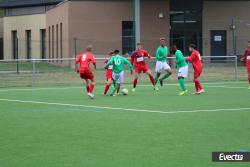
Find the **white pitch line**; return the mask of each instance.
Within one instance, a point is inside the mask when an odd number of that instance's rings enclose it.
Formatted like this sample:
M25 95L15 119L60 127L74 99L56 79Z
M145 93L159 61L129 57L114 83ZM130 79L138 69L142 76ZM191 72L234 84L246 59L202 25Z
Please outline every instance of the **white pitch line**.
M127 111L141 112L150 113L170 114L187 113L191 113L208 112L215 112L226 111L226 112L233 111L241 111L250 112L250 108L244 108L226 109L220 109L202 110L190 110L170 111L168 112L156 110L149 110L139 109L123 108L119 108L100 106L94 106L75 104L55 103L46 102L36 101L28 101L9 99L0 99L0 101L10 102L23 103L37 104L52 105L62 106L77 107L89 108L102 109L114 110Z
M219 88L234 89L247 89L247 87L241 87L227 86L222 86L216 85L212 86L205 84L201 84L206 86L203 87L207 88L205 87L210 88ZM179 86L179 84L166 84L166 88L168 86ZM152 86L150 85L141 85L139 86L145 87ZM192 84L186 84L186 86L190 86L189 87L194 85Z
M233 89L247 89L247 87L242 87L228 86L204 86L206 87L210 88L208 87L213 88L220 88Z
M1 87L0 92L17 91L32 91L47 90L61 90L74 89L83 88L79 86L80 87L56 87L42 88L16 88L18 89L13 88L7 89L2 88Z
M31 91L48 90L62 90L73 89L84 88L80 86L75 87L77 86L72 87L68 86L70 87L56 87L40 88L20 88L14 89L16 88L10 88L6 89L4 88L0 88L0 92L17 91ZM239 82L222 82L206 83L201 83L204 85L212 85L229 84L236 84L243 83L245 82L241 82L237 81ZM233 90L233 88L238 89L242 89L244 88L245 90L245 87L239 87L223 86L224 87L220 86L215 86L213 87L229 88L231 87ZM166 86L179 86L179 84L166 84ZM152 85L145 85L141 84L143 85L139 85L137 86L147 87ZM99 85L97 86L95 87L97 88L104 87L104 85ZM193 83L188 83L185 85L189 86L194 84ZM211 87L213 86L205 86L207 87Z

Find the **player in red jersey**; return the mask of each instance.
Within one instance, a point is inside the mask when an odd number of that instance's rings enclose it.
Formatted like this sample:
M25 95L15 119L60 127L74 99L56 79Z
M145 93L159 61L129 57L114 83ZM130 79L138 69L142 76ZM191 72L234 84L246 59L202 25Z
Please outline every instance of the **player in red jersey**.
M146 63L145 58L153 59L151 55L146 51L142 49L142 47L141 43L137 43L137 50L132 53L131 58L131 64L134 65L135 71L134 76L133 87L132 91L134 92L138 82L138 76L139 76L141 72L146 73L148 75L153 86L154 88L155 86L155 81L150 69L148 67Z
M197 79L201 76L203 67L202 63L202 59L200 54L196 49L196 45L192 44L189 45L189 50L191 53L192 54L188 57L186 59L187 62L191 62L193 66L194 72L194 80L196 91L194 94L200 94L205 92L199 80Z
M107 68L106 75L106 82L107 80L103 95L104 96L106 95L113 81L112 76L113 71L112 68L113 70L113 65L109 65ZM111 58L111 57L115 55L113 51L109 53L109 58L108 58L104 61L104 65L106 65L109 61ZM117 91L118 94L119 90L119 88Z
M246 50L244 54L244 56L241 60L242 62L246 62L246 66L248 74L249 90L250 88L250 41L248 41L248 45Z
M92 93L94 89L95 83L94 79L94 75L89 66L90 63L92 63L96 70L96 61L93 54L91 53L92 49L92 46L90 45L86 48L86 52L83 53L77 56L75 61L76 67L76 72L80 74L81 79L85 80L86 82L86 89L89 97L93 99L94 97L93 93Z

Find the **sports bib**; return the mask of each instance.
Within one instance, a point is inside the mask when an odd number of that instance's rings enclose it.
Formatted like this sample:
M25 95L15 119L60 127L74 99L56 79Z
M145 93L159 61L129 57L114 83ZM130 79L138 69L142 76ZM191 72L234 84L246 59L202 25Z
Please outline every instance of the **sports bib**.
M143 57L139 57L138 59L137 57L137 62L141 62L145 60L144 59Z
M250 56L247 56L247 60L250 60Z
M109 65L108 69L111 70L113 69L113 65Z

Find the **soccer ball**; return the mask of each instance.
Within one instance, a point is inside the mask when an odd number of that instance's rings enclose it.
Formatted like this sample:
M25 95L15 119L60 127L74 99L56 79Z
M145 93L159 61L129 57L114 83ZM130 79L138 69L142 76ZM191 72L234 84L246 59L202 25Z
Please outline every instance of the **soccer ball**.
M128 89L124 89L126 88L122 89L121 93L123 93L121 94L125 96L128 95L128 91L129 93Z

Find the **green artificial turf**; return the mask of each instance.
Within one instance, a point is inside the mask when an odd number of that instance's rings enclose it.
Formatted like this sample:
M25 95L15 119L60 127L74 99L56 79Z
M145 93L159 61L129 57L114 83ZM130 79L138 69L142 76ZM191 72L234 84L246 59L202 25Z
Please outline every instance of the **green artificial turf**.
M182 97L177 96L180 89L177 85L166 85L157 92L153 91L150 86L140 86L135 93L129 92L129 96L105 97L101 96L104 86L97 86L95 90L96 98L91 101L84 93L85 88L75 87L34 88L0 89L0 167L7 167L218 167L248 167L250 163L219 163L211 162L211 152L216 151L250 151L250 91L245 83L227 83L204 84L206 92L204 95L196 96L191 95L194 90L192 83L188 85L189 95ZM131 86L124 85L130 90ZM218 109L226 109L221 111Z

